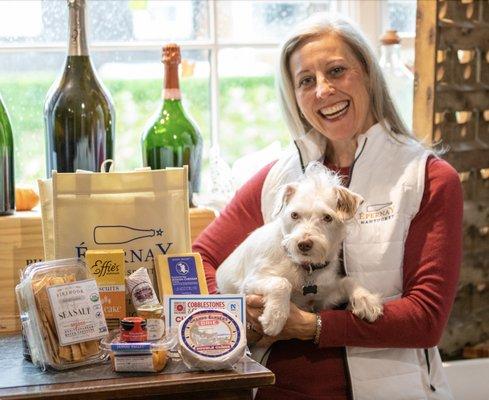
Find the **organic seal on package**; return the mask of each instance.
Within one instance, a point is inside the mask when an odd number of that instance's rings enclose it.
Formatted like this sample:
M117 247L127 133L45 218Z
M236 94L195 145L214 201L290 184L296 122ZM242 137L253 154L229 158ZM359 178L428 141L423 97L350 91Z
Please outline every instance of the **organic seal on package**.
M231 368L234 364L242 358L245 352L246 344L246 339L241 321L233 315L225 310L209 309L203 309L195 311L189 315L179 324L178 335L181 357L187 366L192 369L207 370L214 370Z

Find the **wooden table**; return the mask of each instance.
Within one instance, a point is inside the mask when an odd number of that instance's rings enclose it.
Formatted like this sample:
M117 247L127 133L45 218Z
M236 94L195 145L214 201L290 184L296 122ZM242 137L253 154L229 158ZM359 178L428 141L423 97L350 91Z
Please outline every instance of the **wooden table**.
M252 388L274 384L274 373L247 357L242 360L231 371L197 372L189 372L181 361L171 360L163 372L158 374L142 373L114 373L108 363L84 367L62 372L43 372L22 357L22 345L20 335L0 335L0 362L2 366L0 377L0 399L87 399L91 400L102 399L170 399L174 400L193 399L223 400L228 399L238 400L251 398Z

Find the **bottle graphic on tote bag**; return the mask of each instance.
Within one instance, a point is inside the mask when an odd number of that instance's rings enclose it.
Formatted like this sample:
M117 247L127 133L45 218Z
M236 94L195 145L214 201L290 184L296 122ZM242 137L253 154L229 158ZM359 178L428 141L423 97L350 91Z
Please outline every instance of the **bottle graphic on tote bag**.
M85 0L67 0L69 12L69 35L68 54L62 74L59 80L53 84L46 98L44 112L46 139L46 158L47 174L50 178L52 169L61 172L75 172L77 168L92 171L99 171L102 163L105 159L112 159L115 133L115 114L113 105L109 94L99 79L93 66L88 52L85 23Z
M192 207L192 194L199 191L200 183L203 139L197 126L188 115L182 104L178 73L178 67L181 61L180 47L175 44L170 44L163 47L162 60L165 70L165 77L163 97L163 102L159 110L149 122L142 136L142 150L144 166L149 166L153 169L163 169L167 167L181 167L188 164L189 178L189 200Z
M144 229L132 227L124 225L100 225L95 227L93 233L94 243L101 245L104 244L125 244L139 239L157 236L162 236L163 232L162 228L154 229Z
M13 213L15 208L14 166L13 139L11 126L7 111L0 95L0 215L8 215Z

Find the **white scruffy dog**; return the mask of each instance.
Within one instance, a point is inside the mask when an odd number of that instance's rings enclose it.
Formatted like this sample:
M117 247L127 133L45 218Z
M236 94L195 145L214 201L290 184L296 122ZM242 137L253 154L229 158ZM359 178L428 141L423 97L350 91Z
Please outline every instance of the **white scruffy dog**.
M289 301L293 302L302 309L310 311L330 308L348 301L350 310L357 316L372 322L382 314L382 303L379 295L373 294L359 285L351 277L344 277L340 274L339 253L346 234L345 222L352 219L363 200L360 196L341 186L339 177L318 163L311 163L306 170L303 178L297 182L285 185L279 193L273 221L252 232L219 267L216 275L217 285L220 293L233 293L258 294L264 296L264 310L259 320L266 335L275 336L281 332L289 315Z

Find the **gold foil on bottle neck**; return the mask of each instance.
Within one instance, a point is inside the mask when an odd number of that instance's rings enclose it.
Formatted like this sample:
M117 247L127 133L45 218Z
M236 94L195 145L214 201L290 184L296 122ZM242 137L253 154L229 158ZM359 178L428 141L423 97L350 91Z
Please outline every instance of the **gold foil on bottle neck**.
M179 64L181 61L181 56L180 47L176 44L171 44L165 45L162 50L162 62L166 64L168 63L175 64Z

